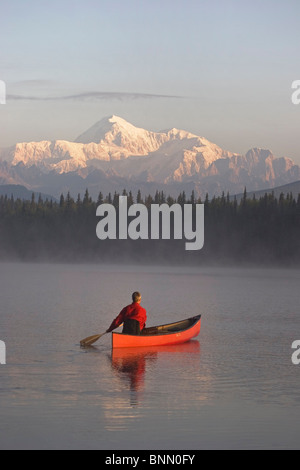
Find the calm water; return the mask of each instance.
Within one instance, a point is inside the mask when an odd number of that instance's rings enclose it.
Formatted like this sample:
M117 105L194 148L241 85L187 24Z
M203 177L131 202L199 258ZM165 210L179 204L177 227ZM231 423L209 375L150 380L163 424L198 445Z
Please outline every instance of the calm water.
M7 365L0 365L0 449L157 449L180 449L299 448L300 412L299 382L300 367L291 364L292 342L300 337L299 292L300 271L210 268L192 269L101 267L84 265L0 264L0 281L1 306L0 319L0 339L5 341L7 349ZM202 329L198 339L179 347L117 352L112 354L109 335L104 336L95 347L84 350L79 347L79 340L89 335L103 332L123 306L128 303L133 290L143 291L143 306L148 310L148 326L171 321L202 313Z

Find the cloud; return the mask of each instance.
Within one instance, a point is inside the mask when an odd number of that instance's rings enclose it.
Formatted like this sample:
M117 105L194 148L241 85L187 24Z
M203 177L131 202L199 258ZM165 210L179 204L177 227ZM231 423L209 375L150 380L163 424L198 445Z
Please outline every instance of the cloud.
M7 101L25 101L23 100L32 101L70 101L74 100L78 101L101 100L118 100L122 101L126 100L145 99L181 99L185 97L174 95L155 94L141 93L113 92L97 92L88 92L69 95L59 96L33 96L27 95L7 94Z

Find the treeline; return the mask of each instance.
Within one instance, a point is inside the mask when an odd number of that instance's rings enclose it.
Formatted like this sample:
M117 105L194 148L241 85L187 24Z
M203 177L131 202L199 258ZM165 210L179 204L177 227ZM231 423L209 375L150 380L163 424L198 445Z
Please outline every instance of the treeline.
M121 195L128 196L128 207L134 203L145 204L148 209L153 204L189 204L193 205L203 203L205 207L205 243L202 251L185 251L185 240L110 240L100 241L96 236L96 226L98 222L95 209L102 203L112 204L118 212L119 196L118 192L104 196L100 191L97 201L93 201L87 189L85 194L76 198L71 197L70 193L61 196L59 202L33 197L27 201L7 196L0 196L0 259L5 260L13 259L28 261L44 260L53 261L60 261L117 263L121 262L132 263L186 264L197 265L205 263L287 265L300 266L300 195L282 194L277 198L271 193L259 198L248 197L246 190L241 200L231 198L229 194L202 200L196 197L194 192L188 197L183 191L176 199L159 192L152 196L142 197L140 190L135 198L131 193L124 190Z

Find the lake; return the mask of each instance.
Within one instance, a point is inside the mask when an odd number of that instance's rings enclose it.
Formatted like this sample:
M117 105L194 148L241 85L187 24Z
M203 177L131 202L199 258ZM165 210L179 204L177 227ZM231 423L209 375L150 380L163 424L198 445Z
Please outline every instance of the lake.
M0 365L0 449L154 449L198 450L208 449L299 449L300 400L299 389L300 366L293 365L291 344L300 337L299 293L300 270L208 267L194 268L139 267L58 264L2 263L0 267L0 292L1 296L0 339L6 343L6 365ZM111 335L105 335L92 348L80 349L79 340L87 336L104 332L121 309L130 302L131 292L141 290L143 306L147 309L148 319L147 326L171 322L202 313L202 329L198 338L181 346L111 351Z

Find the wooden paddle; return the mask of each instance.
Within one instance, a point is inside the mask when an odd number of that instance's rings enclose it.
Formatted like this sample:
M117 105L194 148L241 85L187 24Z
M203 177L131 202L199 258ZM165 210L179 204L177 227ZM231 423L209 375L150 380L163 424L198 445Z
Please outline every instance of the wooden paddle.
M80 345L83 346L90 346L100 339L103 336L108 332L106 330L104 333L96 335L91 336L84 339L80 341ZM120 327L123 326L123 322L122 324L118 326Z
M94 335L86 338L80 341L80 345L83 346L90 346L100 339L103 336L108 332L104 332L104 333L98 335Z

